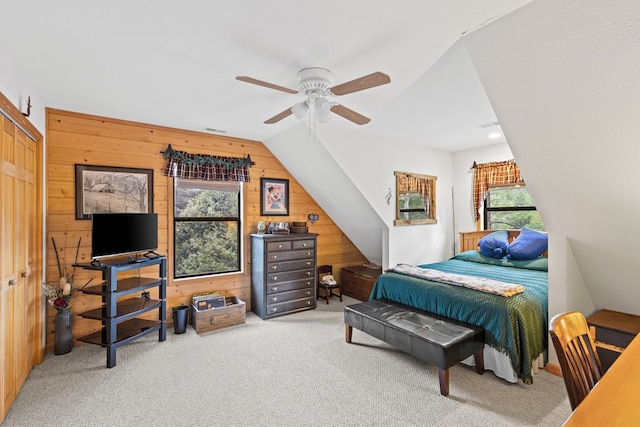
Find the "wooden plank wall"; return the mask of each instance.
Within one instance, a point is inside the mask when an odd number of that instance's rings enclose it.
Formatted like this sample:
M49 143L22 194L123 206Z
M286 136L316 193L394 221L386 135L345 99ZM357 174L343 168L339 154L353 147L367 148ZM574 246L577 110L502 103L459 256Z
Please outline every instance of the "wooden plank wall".
M318 233L318 264L332 264L338 277L342 266L368 262L362 254L265 146L260 142L176 129L52 109L46 109L47 171L47 207L46 212L47 262L46 281L52 284L59 281L58 267L52 241L54 237L61 263L66 264L68 273L74 273L74 288L82 286L91 279L94 285L100 278L100 274L72 268L76 255L76 247L80 238L79 262L89 262L91 257L90 220L75 220L75 164L81 164L154 169L154 209L159 219L159 253L166 254L168 259L167 316L168 322L172 322L172 307L190 303L192 294L213 291L235 296L246 302L248 311L251 307L249 234L256 232L257 221L306 221L310 213L320 214L320 220L314 225L308 222L309 232ZM174 281L172 277L173 267L169 237L172 179L161 175L165 162L161 153L169 144L174 149L191 153L238 157L246 157L248 153L256 165L250 169L251 181L244 184L244 273ZM260 194L260 177L288 179L290 192L290 217L261 217L259 204ZM88 296L76 291L72 301L72 312L77 313L100 306L100 297ZM74 316L73 333L76 338L100 329L100 322ZM47 313L47 346L50 351L53 346L53 318L55 311L49 306Z

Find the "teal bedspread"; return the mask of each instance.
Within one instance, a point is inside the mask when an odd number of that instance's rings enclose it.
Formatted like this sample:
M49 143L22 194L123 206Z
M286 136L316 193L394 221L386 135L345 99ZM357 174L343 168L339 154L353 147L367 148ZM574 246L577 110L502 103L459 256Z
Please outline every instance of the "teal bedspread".
M485 331L485 342L490 346L508 355L515 373L526 383L532 383L531 363L547 348L548 274L546 270L546 259L541 259L534 262L517 262L485 258L476 251L469 251L442 262L420 266L447 272L477 276L512 283L518 283L525 287L525 292L509 297L504 297L458 286L445 284L387 271L378 278L369 299L385 298L427 311L483 327Z

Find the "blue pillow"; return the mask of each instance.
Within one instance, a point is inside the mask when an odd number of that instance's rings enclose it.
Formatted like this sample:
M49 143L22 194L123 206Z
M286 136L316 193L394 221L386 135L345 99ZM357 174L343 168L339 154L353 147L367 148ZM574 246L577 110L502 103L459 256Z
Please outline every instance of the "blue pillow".
M480 252L483 256L497 259L502 258L507 255L509 243L508 240L508 232L505 230L500 230L489 234L482 238L480 240L478 244Z
M508 254L507 258L517 260L532 260L542 255L548 248L548 234L524 227L523 227L520 233L508 247Z

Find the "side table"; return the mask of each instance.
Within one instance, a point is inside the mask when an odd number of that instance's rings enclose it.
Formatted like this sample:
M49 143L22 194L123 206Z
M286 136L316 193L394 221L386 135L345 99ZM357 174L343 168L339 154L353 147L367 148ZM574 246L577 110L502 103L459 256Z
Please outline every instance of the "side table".
M636 315L603 309L597 311L587 319L592 336L595 338L597 351L601 361L603 369L606 372L637 334L640 333L640 316Z

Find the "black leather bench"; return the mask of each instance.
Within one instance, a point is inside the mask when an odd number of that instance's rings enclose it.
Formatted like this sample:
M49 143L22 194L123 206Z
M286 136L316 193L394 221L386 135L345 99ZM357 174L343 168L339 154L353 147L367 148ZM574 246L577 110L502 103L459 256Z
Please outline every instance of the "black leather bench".
M440 393L446 397L449 393L449 368L474 354L476 370L480 375L484 373L483 349L484 345L484 332L483 328L453 320L385 299L380 299L346 306L344 311L345 321L346 343L352 343L352 328L356 328L397 348L419 359L438 367L439 373Z

